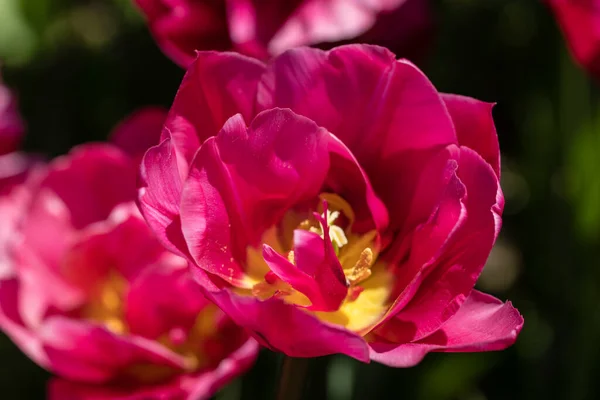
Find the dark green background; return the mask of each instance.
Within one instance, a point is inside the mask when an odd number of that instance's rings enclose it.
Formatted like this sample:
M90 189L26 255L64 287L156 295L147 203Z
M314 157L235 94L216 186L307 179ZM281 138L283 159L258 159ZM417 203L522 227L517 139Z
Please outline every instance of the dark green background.
M573 64L548 7L536 0L448 0L435 2L436 38L428 59L420 65L441 91L463 94L498 103L494 112L503 156L503 185L507 200L503 232L478 285L483 290L513 301L525 317L525 327L515 346L505 352L472 354L432 354L420 365L411 369L390 369L377 364L365 365L341 356L315 360L310 400L322 398L325 389L332 400L357 399L443 400L556 399L600 399L600 176L600 114L597 85ZM169 105L184 73L159 52L140 18L126 0L0 0L0 58L5 59L4 80L20 94L22 112L28 124L27 149L53 156L67 152L71 146L91 140L104 140L115 123L139 106L150 104ZM47 374L25 358L4 336L0 341L0 399L42 399ZM255 369L219 394L219 400L271 398L281 357L264 351Z

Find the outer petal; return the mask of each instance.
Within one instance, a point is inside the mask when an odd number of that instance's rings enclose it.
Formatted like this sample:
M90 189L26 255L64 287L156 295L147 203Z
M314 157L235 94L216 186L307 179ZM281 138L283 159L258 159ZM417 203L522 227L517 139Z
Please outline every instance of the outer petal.
M107 274L113 271L128 280L134 279L150 265L157 262L164 251L137 211L134 203L119 205L109 217L107 221L103 221L92 226L82 233L63 256L59 264L61 277L72 286L76 287L88 296L98 284L106 279Z
M596 1L592 0L575 1L571 0L547 0L553 10L565 36L572 54L578 62L596 76L600 76L600 10Z
M0 196L8 193L17 185L23 183L26 179L30 171L41 161L40 157L20 152L14 152L1 155L0 153Z
M149 148L158 144L162 129L167 116L167 110L161 107L155 107L149 106L137 110L122 121L114 128L110 135L110 141L134 158L140 159Z
M262 59L267 59L269 55L269 51L268 46L269 42L281 27L296 10L305 0L290 0L286 1L270 0L227 0L227 12L229 32L232 41L236 49L241 52Z
M43 367L48 368L49 364L40 339L32 330L26 327L26 322L22 319L19 307L19 300L21 289L18 280L14 279L4 279L0 280L0 327L19 347L30 358Z
M458 139L458 143L462 146L468 147L474 150L491 165L497 176L500 177L500 153L497 134L492 115L493 104L484 102L468 97L450 94L443 94L442 97L452 117Z
M8 88L3 85L0 77L0 155L2 155L17 150L20 144L25 129L25 125L19 114L17 102L15 98Z
M80 146L71 151L69 155L58 158L50 164L48 174L42 182L41 187L51 189L65 204L70 213L72 225L76 228L81 228L91 223L105 219L116 205L125 202L133 201L135 197L136 166L133 161L118 149L109 145L94 144Z
M160 335L173 329L182 329L186 332L190 330L195 322L198 314L209 302L204 298L195 282L191 278L184 260L176 256L166 255L161 261L153 265L147 265L145 270L132 282L127 294L125 313L125 317L131 332L152 339L158 339Z
M388 8L378 14L376 22L370 29L360 36L350 41L357 43L377 44L389 49L398 56L415 61L422 60L428 53L431 46L431 40L434 34L433 21L430 2L421 0L403 0L399 2L395 0L376 0L371 3L396 7L393 11ZM339 45L348 41L333 43Z
M378 232L384 232L388 226L389 218L387 210L385 206L375 193L368 176L348 148L336 137L330 134L329 147L331 167L325 185L325 190L339 195L351 205L355 213L355 220L352 228L354 232L364 233L374 229Z
M263 232L280 219L289 208L300 201L315 197L318 193L329 167L326 140L328 133L310 121L287 110L274 109L264 112L257 116L250 127L246 128L243 120L239 115L231 118L226 124L215 140L210 139L202 146L193 163L183 192L181 212L184 236L197 265L224 279L232 279L242 286L243 273L236 261L245 259L246 246L257 246Z
M159 145L149 149L143 159L141 165L138 196L139 207L146 221L163 245L171 251L185 257L189 253L181 231L181 224L179 210L181 200L182 178L178 169L176 151L171 139L166 139Z
M473 150L461 146L458 176L466 188L466 202L467 220L452 235L443 252L433 263L434 268L422 284L410 303L395 316L390 327L383 327L387 335L392 335L393 342L404 342L418 340L437 330L442 324L456 313L474 286L493 245L497 234L503 202L497 177L489 165Z
M214 292L206 291L206 295L222 309L238 324L245 328L263 345L275 351L279 351L289 356L296 357L315 357L339 353L348 355L364 362L369 362L368 346L362 337L341 327L322 323L315 317L291 305L286 305L283 301L272 298L265 301L261 301L254 297L237 295L226 289L221 291Z
M426 278L437 266L437 261L447 250L450 239L465 222L467 218L466 208L463 203L466 192L456 173L457 161L447 158L447 152L441 152L438 157L429 164L423 179L423 185L419 185L418 195L435 196L437 204L433 207L427 220L417 226L415 230L409 234L399 236L383 256L385 261L395 267L396 288L400 293L382 322L387 321L406 306L417 292ZM383 331L399 340L400 334L411 335L415 333L410 329L394 329L394 323L385 323L383 327L379 328L379 332L383 335ZM416 196L416 202L429 202L429 199ZM440 161L446 165L440 165Z
M409 367L418 364L428 352L472 352L502 350L513 344L522 328L523 324L523 318L510 302L504 303L486 294L473 290L458 312L450 319L436 332L414 343L396 344L379 341L370 344L371 348L371 359L393 367Z
M328 52L307 48L301 48L288 51L274 60L261 80L258 95L258 105L263 109L275 107L289 107L297 113L308 117L326 128L345 143L368 173L378 171L381 164L401 151L412 149L425 149L457 142L451 119L436 89L416 67L405 61L396 61L394 55L384 48L366 45L350 45L336 48Z
M50 382L48 395L49 400L159 400L163 399L192 400L206 400L213 396L217 391L249 368L255 361L260 346L252 339L248 339L242 346L227 357L215 369L204 370L197 374L184 376L162 385L125 388L87 385L59 379L55 379Z
M39 333L52 370L60 376L82 382L95 383L105 383L125 372L126 368L137 364L165 366L172 368L176 371L185 369L185 359L162 346L156 342L133 336L121 336L114 334L102 327L85 322L57 316L47 319Z
M265 67L261 62L233 53L199 52L196 59L190 66L180 86L172 106L161 139L171 138L176 149L178 157L182 158L180 166L189 164L201 143L208 138L217 134L229 118L240 112L246 121L251 121L255 115L254 105L259 78L263 74ZM187 170L182 170L182 175L187 176Z
M225 17L225 8L224 1L154 0L134 0L146 16L152 33L163 52L181 67L186 68L193 62L196 50L225 50L231 47L231 42L228 35Z

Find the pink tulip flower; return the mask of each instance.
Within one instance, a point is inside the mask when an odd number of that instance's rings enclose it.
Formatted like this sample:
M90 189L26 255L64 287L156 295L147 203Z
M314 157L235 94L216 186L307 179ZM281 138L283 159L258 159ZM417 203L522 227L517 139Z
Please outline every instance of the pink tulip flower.
M79 147L31 174L27 181L0 199L0 217L3 223L0 233L0 327L36 363L57 375L49 386L49 398L59 400L135 399L139 400L180 399L207 399L225 384L251 366L257 353L258 344L205 298L190 276L185 259L164 250L147 226L135 205L138 160L111 144L91 144Z
M336 43L354 41L384 45L404 56L418 57L427 46L431 25L428 0L208 0L134 0L148 21L150 29L158 44L166 55L183 67L187 67L194 59L196 50L224 50L233 49L251 56L264 59L296 46L309 45L331 46Z
M398 60L384 48L366 45L348 45L328 51L306 48L291 49L267 64L233 53L200 52L184 78L163 128L162 143L148 150L142 162L139 201L144 217L166 247L189 260L194 274L207 296L240 325L248 329L265 346L293 357L314 357L340 352L366 362L372 359L391 366L413 366L431 351L453 352L501 350L515 342L524 320L515 308L473 288L499 232L504 201L499 184L500 156L490 104L466 97L439 93L421 71L408 61Z
M600 78L600 0L547 0L554 13L562 30L572 55L579 64L593 75Z

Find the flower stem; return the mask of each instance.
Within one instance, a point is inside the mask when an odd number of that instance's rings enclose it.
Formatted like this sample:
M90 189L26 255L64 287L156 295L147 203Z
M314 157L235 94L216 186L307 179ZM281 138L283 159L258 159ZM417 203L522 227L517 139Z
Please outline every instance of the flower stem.
M304 392L310 359L308 358L296 358L285 356L283 362L277 395L277 400L301 400L303 396Z

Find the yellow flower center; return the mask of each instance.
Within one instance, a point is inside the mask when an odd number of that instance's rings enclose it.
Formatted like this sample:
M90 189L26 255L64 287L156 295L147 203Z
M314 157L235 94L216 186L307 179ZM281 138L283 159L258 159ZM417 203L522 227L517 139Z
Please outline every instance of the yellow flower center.
M157 341L169 349L183 357L186 372L193 372L206 365L208 361L202 350L202 343L209 338L217 335L216 322L216 316L218 308L211 304L204 307L201 312L197 315L195 323L191 330L184 330L180 327L176 327L160 336ZM103 283L99 285L89 301L82 309L81 316L85 319L101 324L114 333L121 335L129 334L129 328L124 317L124 300L128 287L128 282L119 273L111 272ZM124 374L141 382L150 383L165 380L180 372L168 366L162 366L144 363L130 366Z
M363 234L356 234L352 232L354 213L350 205L336 194L322 193L319 199L327 201L328 207L326 212L318 208L323 220L327 223L330 239L344 273L348 286L348 294L338 310L333 312L309 311L322 320L343 326L350 330L365 334L378 322L388 309L393 277L383 262L377 260L378 250L375 241L377 233L373 231ZM287 303L307 308L312 304L307 297L280 279L273 279L268 274L269 268L262 255L262 246L247 248L247 281L252 290L237 289L238 293L251 294L260 298L280 297ZM324 228L315 218L289 211L284 218L280 227L273 227L264 233L263 241L295 265L295 256L293 248L293 230L298 229L308 230L324 237Z

